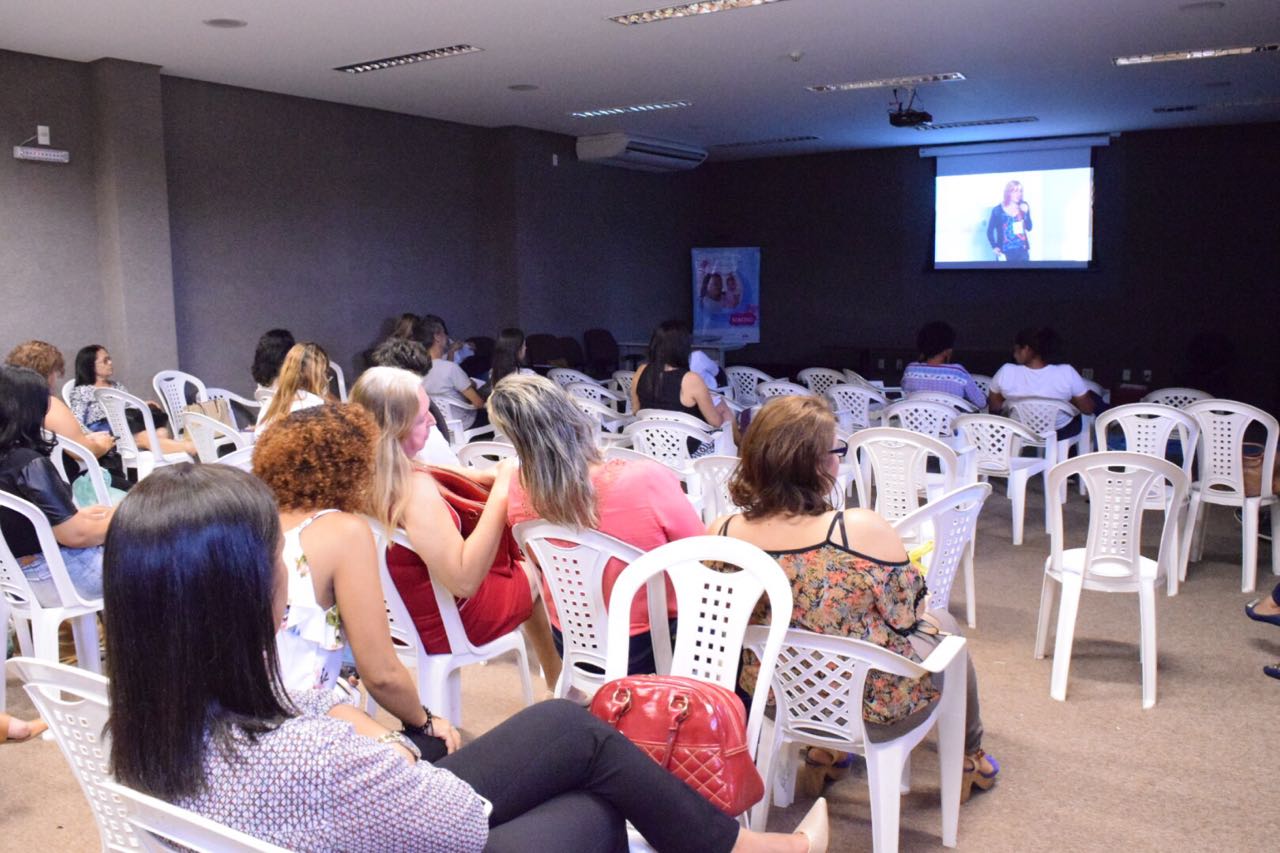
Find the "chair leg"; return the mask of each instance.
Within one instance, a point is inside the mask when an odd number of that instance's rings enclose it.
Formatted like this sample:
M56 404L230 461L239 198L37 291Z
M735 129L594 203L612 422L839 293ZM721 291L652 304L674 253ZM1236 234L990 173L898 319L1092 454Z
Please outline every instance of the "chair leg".
M967 624L970 629L976 629L976 590L974 566L974 543L971 539L966 546L963 562L963 567L966 596L966 610Z
M947 669L943 696L940 707L937 728L941 797L942 841L944 847L955 847L957 842L958 820L965 748L967 683L968 677L968 651L957 657Z
M79 667L101 675L101 662L96 612L72 618L71 625Z
M1008 480L1006 493L1011 503L1012 523L1012 544L1016 546L1023 544L1027 477L1012 473Z
M1180 581L1186 582L1188 565L1192 557L1193 545L1196 535L1196 526L1202 522L1199 518L1201 501L1198 493L1193 492L1189 498L1181 544L1182 552L1180 556Z
M60 651L58 635L60 620L45 618L32 618L30 626L33 649L33 656L39 659L55 663L59 662L60 656Z
M1051 681L1051 697L1059 701L1065 701L1075 624L1082 587L1082 576L1071 573L1064 573L1060 600Z
M904 757L900 775L899 792L901 796L910 793L911 789L911 753L909 751Z
M1195 536L1193 543L1192 560L1198 562L1202 560L1210 506L1201 501L1195 532Z
M1259 508L1259 502L1255 499L1246 498L1241 509L1242 513L1242 536L1243 540L1242 555L1242 593L1252 593L1256 589L1257 567Z
M1157 661L1155 592L1152 584L1144 583L1139 587L1140 631L1140 643L1142 674L1142 705L1145 710L1154 707L1156 698Z
M905 760L904 749L901 744L891 742L883 745L868 744L866 758L872 820L873 848L874 853L896 853L899 841L901 764Z
M526 648L522 642L516 646L517 667L525 706L527 707L533 704L533 694L529 661Z
M1280 575L1280 548L1277 547L1277 539L1280 539L1280 503L1273 503L1270 510L1271 538L1271 546L1272 570L1273 576Z
M1056 581L1046 573L1043 575L1040 607L1037 620L1037 628L1033 655L1036 660L1044 658L1049 623L1053 608L1054 596Z

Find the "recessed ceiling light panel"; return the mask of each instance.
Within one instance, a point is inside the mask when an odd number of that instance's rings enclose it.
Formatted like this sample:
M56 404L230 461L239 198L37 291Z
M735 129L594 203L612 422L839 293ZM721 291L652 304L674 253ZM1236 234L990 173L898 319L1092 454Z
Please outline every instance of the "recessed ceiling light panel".
M612 16L608 19L623 25L645 24L677 18L689 17L730 10L772 4L783 0L706 0L702 2L693 2Z
M465 44L460 44L447 47L438 48L419 52L337 67L334 70L352 74L357 74L386 69L419 62L451 57L469 53L481 52L483 49Z
M681 108L692 106L691 102L683 101L671 101L616 107L599 108L589 110L575 111L570 114L574 117L581 118L591 118L620 115L632 113L642 113Z
M811 85L806 87L809 91L820 93L839 92L856 90L882 88L906 88L926 84L943 82L962 81L966 79L965 75L959 72L946 72L940 73L840 83Z
M1030 116L1001 118L943 123L932 123L913 125L914 129L920 131L939 130L974 127L981 127L1001 125L1038 122L1038 118Z
M1273 43L1263 45L1220 48L1209 48L1136 55L1112 58L1113 64L1117 66L1137 65L1173 61L1214 58L1270 52L1280 50L1280 44Z
M765 139L715 144L709 147L717 149L732 149L761 146L768 146L800 143L820 140L818 136L790 136Z

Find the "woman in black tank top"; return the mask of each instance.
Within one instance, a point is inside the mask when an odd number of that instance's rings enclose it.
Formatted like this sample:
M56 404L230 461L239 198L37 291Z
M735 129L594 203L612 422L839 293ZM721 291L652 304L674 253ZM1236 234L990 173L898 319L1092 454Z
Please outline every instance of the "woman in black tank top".
M650 408L681 412L701 418L712 428L720 427L726 420L732 421L732 414L722 402L716 405L706 384L698 374L688 369L691 350L689 330L685 324L675 321L666 321L656 328L650 340L647 363L638 370L632 386L633 410Z

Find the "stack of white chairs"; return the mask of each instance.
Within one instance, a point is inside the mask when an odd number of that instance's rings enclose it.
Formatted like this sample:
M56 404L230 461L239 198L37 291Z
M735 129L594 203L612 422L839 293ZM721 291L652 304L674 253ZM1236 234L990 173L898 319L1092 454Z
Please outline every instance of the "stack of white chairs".
M187 454L178 452L166 454L160 451L160 442L149 406L139 398L115 388L95 388L94 395L106 413L111 430L116 439L116 447L126 468L135 468L137 480L143 479L157 467L191 460ZM131 408L140 412L144 422L144 428L152 450L140 449L128 424L126 410Z
M1182 411L1194 418L1201 428L1197 452L1197 478L1190 491L1190 501L1182 564L1201 558L1208 505L1232 506L1241 509L1242 535L1242 592L1253 592L1256 587L1257 574L1259 514L1262 507L1271 507L1272 573L1280 576L1280 552L1275 543L1280 530L1280 515L1276 510L1278 498L1273 489L1273 476L1280 426L1274 416L1254 406L1230 400L1208 399L1188 404ZM1261 452L1260 490L1258 495L1248 495L1244 484L1243 461L1245 432L1255 423L1264 430Z
M1012 518L1012 544L1021 546L1023 539L1027 483L1032 476L1040 475L1045 478L1046 510L1045 529L1049 528L1047 472L1056 459L1056 439L1053 433L1037 434L1018 422L998 415L970 414L957 417L953 426L967 443L975 448L977 477L984 481L991 477L1006 478L1006 495L1011 502ZM1023 447L1037 447L1048 448L1047 457L1026 457L1021 454Z
M888 405L887 397L879 390L867 384L857 383L843 383L830 386L824 394L832 406L838 423L841 429L847 432L866 428L878 424L882 410Z
M1213 399L1213 394L1197 389L1182 387L1170 387L1153 391L1147 394L1142 398L1141 402L1146 403L1170 406L1174 408L1183 409L1193 403L1205 400Z
M842 371L826 368L815 367L802 370L797 374L797 378L814 394L823 397L832 386L845 383L845 377Z
M1165 513L1157 559L1141 556L1141 534L1145 504L1141 497L1169 483L1175 505L1185 499L1188 483L1183 471L1168 461L1137 453L1111 451L1083 455L1056 464L1049 473L1049 487L1055 490L1071 476L1080 476L1090 500L1088 536L1084 547L1067 548L1061 503L1051 503L1051 552L1045 567L1034 654L1036 660L1044 657L1055 588L1061 586L1050 695L1060 701L1065 700L1076 618L1082 590L1138 593L1143 709L1155 705L1157 664L1155 586L1161 580L1167 581L1168 595L1177 594L1177 513Z
M584 383L603 386L602 382L581 371L575 369L558 367L549 369L547 376L559 386L567 389L572 383Z
M386 539L378 522L369 518L375 537L379 563L379 571L392 639L397 654L410 672L416 674L420 700L458 727L462 727L461 668L471 664L484 662L511 653L515 654L524 704L528 706L533 703L532 685L524 637L519 628L480 646L474 645L467 636L453 595L432 576L431 582L440 617L450 648L450 653L429 654L423 645L412 618L391 577L387 564L387 550L393 543L412 551L412 545L403 531L397 530L390 541ZM371 711L375 704L371 694L367 700L367 708Z
M58 599L46 606L40 603L23 570L4 537L0 534L0 596L4 603L0 610L7 610L7 618L0 628L7 637L7 625L12 621L21 654L56 663L59 659L59 628L63 622L70 622L79 666L94 672L101 672L97 617L103 606L102 598L84 598L72 583L49 520L39 508L22 498L0 491L0 508L20 514L35 532Z
M734 401L740 405L748 407L756 405L763 402L757 391L758 387L761 383L774 381L774 377L755 368L743 365L737 365L724 368L730 384L734 391Z

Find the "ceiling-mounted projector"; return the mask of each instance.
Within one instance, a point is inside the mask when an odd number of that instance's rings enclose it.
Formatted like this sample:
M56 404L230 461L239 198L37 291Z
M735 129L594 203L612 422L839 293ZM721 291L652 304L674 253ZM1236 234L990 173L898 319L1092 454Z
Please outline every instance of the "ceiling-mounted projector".
M892 126L899 127L914 127L932 122L932 115L925 111L903 108L889 113L889 121Z

